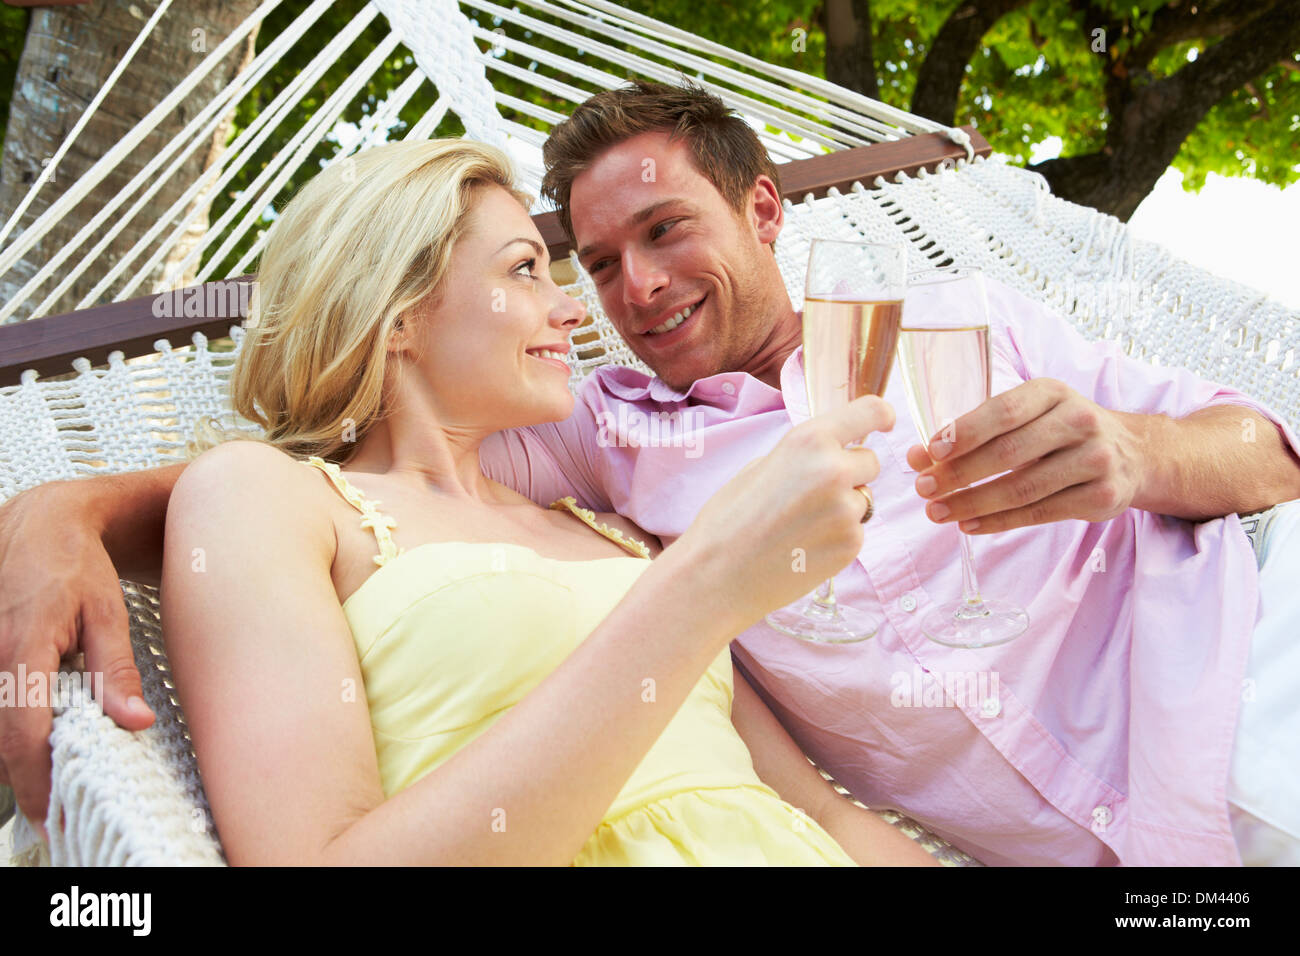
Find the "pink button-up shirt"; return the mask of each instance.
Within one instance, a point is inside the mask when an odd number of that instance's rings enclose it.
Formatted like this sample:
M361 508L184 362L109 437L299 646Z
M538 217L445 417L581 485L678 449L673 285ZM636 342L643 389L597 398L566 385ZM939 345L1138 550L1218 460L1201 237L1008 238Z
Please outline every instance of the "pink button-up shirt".
M905 449L920 442L895 368L885 396L898 413L894 431L869 436L882 468L873 486L876 509L857 560L836 577L837 598L884 621L874 639L851 645L822 645L792 639L758 623L735 639L732 656L806 753L867 805L898 808L987 864L1240 865L1228 818L1225 790L1248 650L1259 606L1255 557L1236 514L1199 524L1133 509L1107 522L1066 521L971 538L981 592L1018 603L1030 616L1030 630L1005 646L974 650L951 649L928 641L918 626L924 611L962 595L958 529L928 520ZM669 544L682 534L712 493L809 415L800 348L783 364L780 391L740 371L697 380L684 394L629 368L600 367L584 381L574 415L565 422L498 433L483 444L480 458L487 474L544 504L569 493L597 511L618 511ZM1212 404L1241 404L1273 420L1293 450L1300 448L1293 431L1273 413L1235 390L1125 356L1114 343L1088 343L1065 320L1001 284L988 282L994 395L1035 377L1057 378L1107 409L1181 417Z

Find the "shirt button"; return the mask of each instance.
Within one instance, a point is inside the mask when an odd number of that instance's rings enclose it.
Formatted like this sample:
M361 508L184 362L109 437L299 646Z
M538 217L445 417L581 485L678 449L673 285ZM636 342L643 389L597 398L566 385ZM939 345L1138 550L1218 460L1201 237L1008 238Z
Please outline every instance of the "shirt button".
M910 594L904 594L900 599L900 605L902 609L909 613L914 611L917 605L916 599Z
M1093 829L1104 828L1113 820L1113 814L1109 807L1103 806L1095 807L1092 811L1093 825Z
M722 391L728 395L734 395L736 389L734 384L730 382L724 382L721 387Z
M1001 710L1000 701L995 697L987 697L981 703L981 714L985 717L995 717L999 715Z

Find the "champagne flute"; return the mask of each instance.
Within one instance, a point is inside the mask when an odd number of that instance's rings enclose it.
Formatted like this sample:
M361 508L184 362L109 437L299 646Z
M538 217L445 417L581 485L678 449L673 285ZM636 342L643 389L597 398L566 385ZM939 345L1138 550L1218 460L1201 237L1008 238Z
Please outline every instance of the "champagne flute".
M810 412L815 415L837 408L865 395L883 395L894 360L906 283L906 245L851 242L819 239L812 242L806 279L803 319L803 355ZM788 635L817 642L846 643L868 639L877 632L881 621L869 614L836 602L832 577L824 582L818 592L794 605L769 614L765 619L772 628Z
M907 321L900 330L898 356L911 413L926 450L934 438L952 439L953 422L991 397L991 365L986 293L982 273L976 268L957 268L926 271L910 277L906 295ZM963 599L942 604L922 617L921 629L931 641L951 647L974 648L998 645L1014 639L1028 628L1027 612L1011 602L981 597L974 567L970 537L954 526L960 541L963 576Z

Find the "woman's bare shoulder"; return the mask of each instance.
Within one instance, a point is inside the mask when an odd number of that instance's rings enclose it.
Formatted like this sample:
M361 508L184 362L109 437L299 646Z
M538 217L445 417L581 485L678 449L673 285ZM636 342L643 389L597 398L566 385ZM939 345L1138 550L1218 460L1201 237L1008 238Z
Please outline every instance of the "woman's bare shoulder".
M300 460L266 442L231 439L205 451L186 466L173 491L172 502L188 509L208 509L222 505L233 505L255 496L293 524L293 531L308 540L334 543L334 529L326 499L328 488Z
M182 475L182 480L188 479L191 483L201 481L208 484L227 486L241 483L251 491L267 491L272 489L246 484L251 480L273 480L275 486L287 483L299 488L314 484L299 460L269 443L251 440L230 440L209 448L189 463Z

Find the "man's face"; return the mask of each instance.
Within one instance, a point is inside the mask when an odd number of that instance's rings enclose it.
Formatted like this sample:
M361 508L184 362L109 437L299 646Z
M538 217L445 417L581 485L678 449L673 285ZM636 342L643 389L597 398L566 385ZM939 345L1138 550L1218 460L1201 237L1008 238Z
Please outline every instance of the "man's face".
M636 355L670 386L683 390L696 380L725 371L743 370L770 337L782 309L788 314L790 302L770 302L771 270L777 270L769 247L782 223L779 202L775 204L775 223L770 202L755 212L739 217L714 186L695 169L684 141L670 143L666 132L647 132L612 147L573 180L570 196L570 214L580 260L595 282L605 312Z

